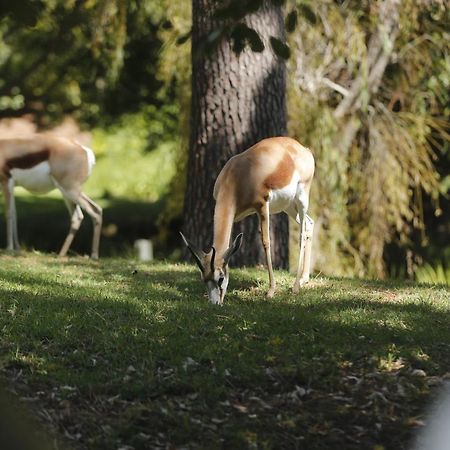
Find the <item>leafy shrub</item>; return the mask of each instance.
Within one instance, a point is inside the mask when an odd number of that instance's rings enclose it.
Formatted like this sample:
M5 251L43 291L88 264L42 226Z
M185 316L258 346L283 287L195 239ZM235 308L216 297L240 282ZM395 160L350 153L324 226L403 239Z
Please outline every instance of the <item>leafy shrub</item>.
M94 174L87 184L87 191L95 197L115 197L144 200L154 202L166 194L170 182L175 174L176 149L178 144L174 127L176 123L177 107L172 105L157 109L153 104L136 113L123 115L117 123L105 128L97 128L93 130L93 141L92 145L97 157L97 162Z
M422 266L416 269L415 274L416 280L420 283L435 284L439 284L450 285L450 269L449 264L444 265L444 263L438 263L434 265L427 263Z

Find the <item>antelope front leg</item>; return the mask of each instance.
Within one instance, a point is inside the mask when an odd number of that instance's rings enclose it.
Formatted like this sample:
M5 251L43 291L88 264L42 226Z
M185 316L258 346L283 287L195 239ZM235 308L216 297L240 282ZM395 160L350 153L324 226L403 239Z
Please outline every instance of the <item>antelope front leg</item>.
M58 186L66 200L72 202L86 212L92 219L94 229L93 234L91 258L94 259L98 259L99 255L99 247L102 223L102 208L95 203L90 198L80 191L66 190L59 186ZM70 246L70 244L74 234L71 230L59 254L62 255L68 241ZM76 207L72 217L72 227L74 216L78 212ZM82 218L82 214L78 217Z
M310 278L311 267L312 245L313 234L314 226L314 221L310 216L306 214L305 217L306 226L305 227L305 233L306 237L304 259L304 265L301 280L304 280L304 283L308 282Z
M69 232L58 255L62 257L66 255L79 228L83 219L83 214L79 205L74 205L69 199L65 199L66 204L68 209L71 216L71 224Z
M298 266L296 279L293 288L293 293L298 293L300 287L309 281L312 246L312 240L314 225L314 221L306 213L302 218L300 242L300 250Z
M266 261L269 274L269 278L270 286L266 296L271 299L274 295L276 286L275 281L272 264L271 256L270 233L270 224L269 205L267 201L259 214L261 230L261 234L262 242L266 257Z
M99 259L99 247L101 234L102 222L102 208L93 201L86 195L83 193L81 193L81 200L80 204L83 209L91 216L93 223L94 230L93 233L91 259Z

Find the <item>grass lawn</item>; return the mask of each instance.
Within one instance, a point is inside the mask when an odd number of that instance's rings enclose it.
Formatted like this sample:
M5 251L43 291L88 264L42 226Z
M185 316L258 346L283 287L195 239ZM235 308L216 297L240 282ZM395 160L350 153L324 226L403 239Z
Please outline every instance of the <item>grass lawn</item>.
M274 299L266 300L267 277L265 269L232 270L229 292L224 307L208 305L198 271L192 266L162 263L146 264L124 259L103 259L97 262L75 257L61 261L50 255L26 254L16 257L1 253L0 258L0 377L3 383L58 439L63 448L88 449L145 449L149 448L228 449L406 449L423 419L429 401L450 372L450 291L444 287L388 282L317 278L296 297L289 291L294 278L284 272L276 272L279 290Z

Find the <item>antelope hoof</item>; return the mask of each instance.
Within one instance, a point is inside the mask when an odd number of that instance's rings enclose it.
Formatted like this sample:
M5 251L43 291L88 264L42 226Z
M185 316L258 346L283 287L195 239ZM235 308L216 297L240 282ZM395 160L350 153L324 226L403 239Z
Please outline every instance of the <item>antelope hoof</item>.
M267 293L266 296L268 298L273 298L275 293L275 288L270 288Z
M298 294L300 290L300 288L309 282L309 277L304 277L306 278L302 278L297 282L295 283L292 289L292 291L294 294Z
M308 276L303 278L301 278L299 282L300 287L301 286L303 286L308 283L309 283L309 276Z

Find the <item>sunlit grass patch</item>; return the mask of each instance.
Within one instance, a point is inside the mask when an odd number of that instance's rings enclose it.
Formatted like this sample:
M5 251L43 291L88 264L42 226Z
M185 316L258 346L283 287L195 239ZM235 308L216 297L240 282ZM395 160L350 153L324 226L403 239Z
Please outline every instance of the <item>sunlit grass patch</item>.
M35 253L24 253L18 257L0 254L0 377L22 397L39 392L33 408L54 411L59 434L79 435L73 446L92 449L113 448L128 445L138 448L153 448L163 442L165 446L196 448L248 448L250 440L265 448L290 448L296 441L308 448L335 448L337 442L349 449L370 448L378 444L387 448L405 448L415 423L409 418L421 416L431 391L450 370L449 290L442 287L375 281L317 277L296 296L291 292L294 276L277 270L278 293L272 300L264 297L268 286L266 269L231 269L230 289L223 308L208 304L204 286L194 266L161 262L143 263L130 259L104 258L97 262L81 257L64 259ZM70 407L70 416L63 413Z

